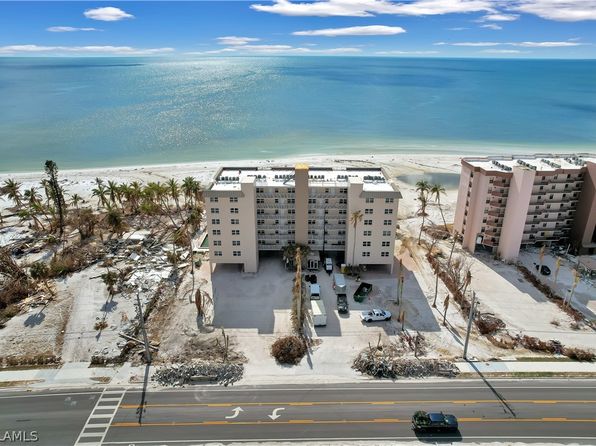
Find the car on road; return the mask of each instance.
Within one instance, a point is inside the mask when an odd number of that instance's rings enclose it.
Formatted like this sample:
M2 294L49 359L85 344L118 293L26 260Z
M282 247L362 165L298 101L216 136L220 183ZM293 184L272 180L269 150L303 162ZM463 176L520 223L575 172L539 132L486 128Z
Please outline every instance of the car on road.
M360 317L364 322L383 321L387 321L391 319L391 314L389 311L378 309L371 309L373 310L362 311Z
M326 258L325 261L325 271L329 274L333 272L333 262L331 258Z
M412 417L412 427L415 431L426 432L454 432L458 431L458 422L456 416L449 414L445 414L442 412L438 412L428 413L424 411L416 411Z
M547 276L551 274L551 271L549 267L545 265L543 265L540 267L540 265L536 264L535 265L536 270L539 270L540 269L541 274Z
M347 296L346 294L338 294L337 297L337 305L338 313L344 313L342 314L348 313L349 310Z

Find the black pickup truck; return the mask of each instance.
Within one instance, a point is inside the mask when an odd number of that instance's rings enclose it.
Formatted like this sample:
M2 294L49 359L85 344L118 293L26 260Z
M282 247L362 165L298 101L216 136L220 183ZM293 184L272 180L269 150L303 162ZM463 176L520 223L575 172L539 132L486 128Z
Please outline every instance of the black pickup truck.
M432 431L437 432L441 432L445 431L450 432L454 432L458 431L458 423L457 418L453 415L440 412L436 413L429 413L422 411L416 411L412 417L412 426L415 431L428 432Z

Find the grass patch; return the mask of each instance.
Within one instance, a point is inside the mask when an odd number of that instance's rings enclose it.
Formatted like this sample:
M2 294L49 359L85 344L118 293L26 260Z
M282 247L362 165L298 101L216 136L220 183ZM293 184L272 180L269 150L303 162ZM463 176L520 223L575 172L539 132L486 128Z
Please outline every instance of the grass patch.
M45 381L40 379L41 380L28 380L6 381L0 381L0 388L7 388L16 387L27 386L31 384L39 383Z

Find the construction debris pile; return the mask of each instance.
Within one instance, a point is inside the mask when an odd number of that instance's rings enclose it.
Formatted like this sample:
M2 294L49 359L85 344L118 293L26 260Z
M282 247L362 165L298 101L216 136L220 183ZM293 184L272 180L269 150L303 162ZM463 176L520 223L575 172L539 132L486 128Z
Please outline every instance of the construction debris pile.
M243 376L244 368L243 364L226 363L192 362L190 363L171 365L162 367L154 373L153 379L163 386L182 386L186 384L197 382L216 382L222 385L227 386L240 380Z
M361 351L354 361L352 368L364 374L379 378L388 378L392 379L403 378L420 378L432 376L451 377L455 377L459 372L456 366L448 361L432 359L404 358L403 355L408 346L414 349L420 349L420 346L416 347L416 343L423 344L424 340L419 338L413 338L409 343L407 339L403 339L398 343L392 343L385 345L379 343L376 347L370 346Z

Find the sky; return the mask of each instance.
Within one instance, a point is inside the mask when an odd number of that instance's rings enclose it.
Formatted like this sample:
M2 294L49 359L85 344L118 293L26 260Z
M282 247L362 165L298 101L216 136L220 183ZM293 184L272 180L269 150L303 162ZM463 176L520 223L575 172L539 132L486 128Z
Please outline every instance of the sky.
M226 0L177 2L139 1L128 2L84 1L0 2L0 56L169 56L173 57L269 55L421 57L564 58L596 58L596 0L322 0L314 1L274 0L224 1Z

